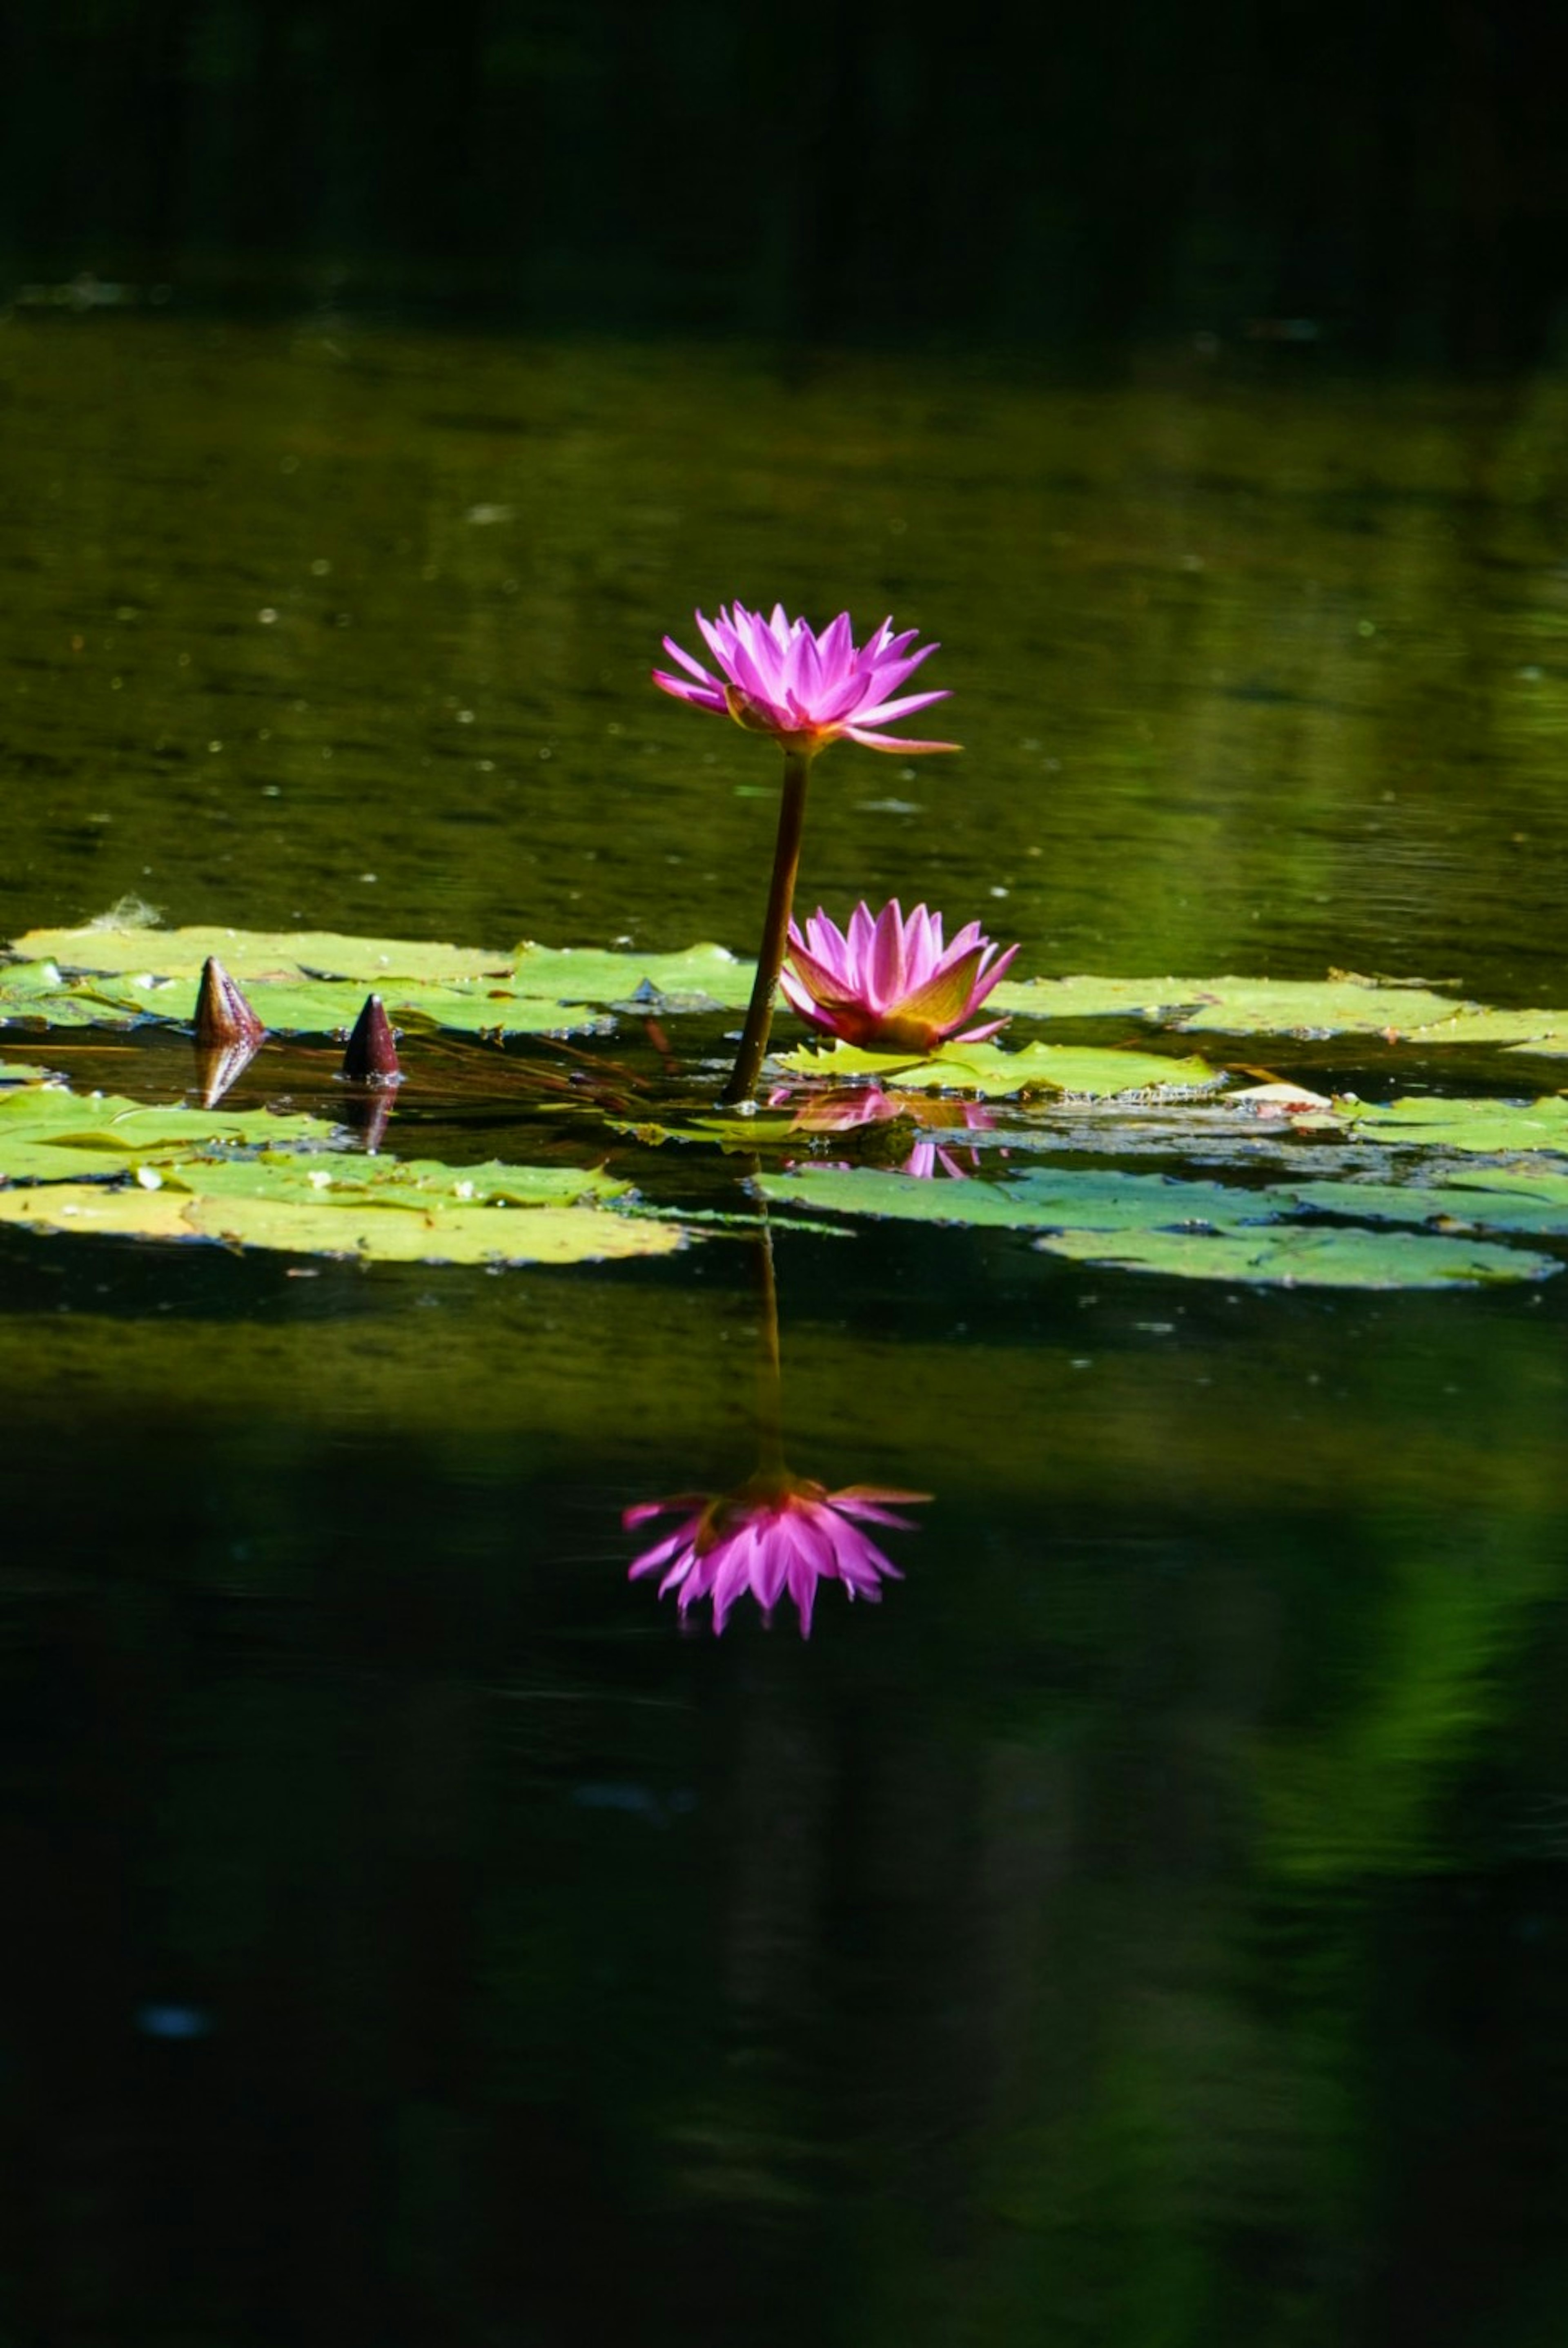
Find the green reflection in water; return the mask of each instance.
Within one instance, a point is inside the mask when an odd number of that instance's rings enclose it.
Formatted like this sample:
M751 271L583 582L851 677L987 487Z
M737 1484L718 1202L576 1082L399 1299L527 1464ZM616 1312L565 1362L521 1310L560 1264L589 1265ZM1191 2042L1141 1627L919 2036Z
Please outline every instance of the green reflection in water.
M1553 382L1455 393L1413 384L1292 387L1195 368L1131 390L1065 390L845 361L788 387L745 357L706 351L409 338L342 320L272 328L13 314L0 349L0 544L11 622L6 682L15 842L0 905L8 926L90 913L135 889L171 915L486 937L681 945L710 934L749 951L763 887L774 778L764 748L661 703L644 680L662 632L729 594L898 620L940 635L962 760L917 762L837 750L823 770L801 888L842 912L859 891L927 896L1021 937L1027 968L1235 967L1307 976L1343 961L1447 978L1503 1001L1542 990L1553 949L1550 877L1565 844L1557 749L1568 696L1568 585L1561 558L1563 390Z
M903 1232L779 1242L789 1440L814 1475L937 1491L899 1590L875 1614L825 1608L810 1649L748 1625L684 1643L625 1576L624 1500L727 1479L746 1452L753 1313L738 1251L703 1247L681 1270L449 1277L4 1242L11 1539L0 1587L0 1779L12 1930L0 1948L5 2140L23 2184L0 2208L0 2323L23 2337L284 2338L545 2336L1095 2343L1553 2343L1562 2336L1564 2106L1563 1306L1555 1296L1233 1298L1053 1262L1012 1240ZM641 674L690 604L732 594L898 618L940 636L964 758L929 768L836 752L822 769L805 895L923 894L1025 940L1023 967L1419 973L1497 1001L1559 1001L1562 390L1244 389L1213 375L1095 395L843 366L789 391L735 356L402 339L340 323L287 332L12 317L0 339L9 812L3 926L80 919L136 889L173 917L470 938L750 945L774 812L768 757L658 702ZM211 2026L184 2047L138 2035L138 2012L187 1999Z

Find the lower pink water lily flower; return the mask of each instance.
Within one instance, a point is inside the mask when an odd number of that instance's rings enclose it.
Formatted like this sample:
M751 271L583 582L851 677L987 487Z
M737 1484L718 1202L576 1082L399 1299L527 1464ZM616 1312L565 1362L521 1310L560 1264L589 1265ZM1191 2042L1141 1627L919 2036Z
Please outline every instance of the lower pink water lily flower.
M875 916L862 901L844 933L820 909L804 926L791 922L780 988L794 1010L821 1031L860 1048L927 1054L952 1037L963 1044L985 1040L1007 1024L1007 1015L965 1029L968 1021L1008 971L1019 950L1016 944L1001 952L970 922L945 946L942 916L918 904L906 921L896 900Z
M624 1510L622 1524L630 1531L668 1514L680 1518L674 1528L632 1562L629 1578L649 1577L663 1569L660 1595L674 1588L682 1618L695 1603L712 1598L715 1632L722 1632L736 1599L749 1587L767 1619L786 1591L797 1608L803 1636L809 1636L817 1586L827 1580L842 1581L849 1597L876 1602L883 1578L902 1578L898 1570L860 1528L863 1523L917 1529L895 1506L928 1501L929 1494L857 1485L835 1492L779 1468L761 1471L733 1492L716 1496L689 1495L638 1504Z
M693 616L719 672L716 675L668 636L662 641L684 675L653 670L653 683L695 707L730 716L745 728L771 735L810 757L840 736L879 750L910 753L957 749L953 743L907 739L871 730L948 696L944 688L901 695L898 690L938 646L934 644L913 650L917 630L896 633L888 617L863 646L855 644L850 615L841 613L818 636L803 618L790 619L777 604L769 617L736 603L710 622L700 611Z

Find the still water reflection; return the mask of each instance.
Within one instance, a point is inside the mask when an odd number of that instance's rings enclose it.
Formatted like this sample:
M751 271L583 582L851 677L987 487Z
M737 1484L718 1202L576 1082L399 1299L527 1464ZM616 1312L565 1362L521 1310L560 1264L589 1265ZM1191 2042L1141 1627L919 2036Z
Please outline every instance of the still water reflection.
M934 1491L894 1603L685 1638L627 1575L620 1512L657 1491L725 1489L752 1454L760 1306L743 1247L718 1241L676 1263L502 1276L3 1241L10 1540L0 1582L0 1835L11 1922L0 1943L0 2340L86 2342L794 2340L967 2342L1556 2343L1567 2331L1568 1948L1563 1283L1459 1297L1227 1292L1054 1262L1016 1236L876 1229L777 1239L791 1454L822 1481ZM1467 394L1189 375L1106 395L845 367L790 391L733 357L410 341L327 321L292 334L12 318L0 336L11 853L0 886L5 927L84 916L135 889L170 914L497 940L747 943L772 826L772 764L661 705L641 679L665 626L720 593L905 616L940 635L965 756L937 775L836 751L823 767L804 887L841 916L860 892L999 910L1027 968L1390 968L1560 1002L1563 387ZM396 1100L401 1147L505 1155L506 1108L422 1105L413 1080Z

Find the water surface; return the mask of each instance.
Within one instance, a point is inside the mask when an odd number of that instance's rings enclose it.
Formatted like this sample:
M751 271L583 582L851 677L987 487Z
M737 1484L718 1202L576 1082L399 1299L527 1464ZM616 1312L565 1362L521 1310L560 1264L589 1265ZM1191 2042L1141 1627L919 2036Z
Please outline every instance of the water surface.
M720 1643L626 1583L622 1505L746 1474L760 1306L746 1246L718 1241L665 1265L489 1276L6 1238L3 1345L13 1535L0 1583L0 1781L7 1902L0 2057L13 2181L0 2220L0 2339L82 2342L774 2340L1093 2343L1557 2343L1568 2323L1561 2222L1568 2081L1563 1282L1463 1297L1229 1292L1058 1263L1018 1239L903 1229L777 1241L787 1441L803 1473L931 1490L879 1610L821 1601L811 1644L739 1615ZM1568 400L1554 380L1465 392L1180 360L1111 389L847 360L789 382L740 353L415 337L324 314L285 328L13 313L0 331L8 831L0 929L89 917L132 892L170 918L551 943L751 944L773 821L771 753L646 685L661 633L732 595L934 633L959 759L833 752L817 771L804 889L834 911L893 890L1022 940L1022 969L1422 974L1502 1002L1560 1002ZM531 1114L498 1075L495 1107L453 1107L411 1056L390 1139L477 1159L528 1148ZM74 1063L92 1081L178 1081L135 1036ZM1393 1047L1365 1047L1360 1088L1398 1081ZM262 1059L253 1098L300 1080Z

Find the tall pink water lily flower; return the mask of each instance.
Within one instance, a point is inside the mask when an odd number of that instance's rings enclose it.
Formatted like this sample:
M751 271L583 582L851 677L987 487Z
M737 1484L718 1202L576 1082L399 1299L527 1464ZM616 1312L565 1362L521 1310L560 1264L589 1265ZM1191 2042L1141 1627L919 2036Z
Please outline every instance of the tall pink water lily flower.
M942 916L918 904L906 920L896 899L874 917L864 901L855 909L845 934L820 908L802 930L791 922L780 983L785 998L797 1014L823 1032L861 1048L927 1054L952 1037L965 1044L985 1040L1007 1025L1007 1014L977 1026L964 1027L1009 968L1019 949L1016 945L1000 952L972 922L945 945Z
M948 696L944 689L900 695L899 689L938 646L933 644L913 650L917 630L895 634L888 617L863 646L855 644L849 613L840 613L818 637L804 618L789 619L780 604L767 617L736 603L711 622L699 611L694 619L720 673L716 675L666 635L663 646L685 675L653 670L653 683L696 708L728 716L748 730L772 735L786 747L811 757L841 736L878 750L912 753L956 750L957 744L905 738L873 730Z
M786 1592L798 1611L803 1636L809 1636L817 1588L822 1581L841 1581L850 1599L879 1601L883 1579L903 1576L861 1529L864 1524L917 1529L897 1508L927 1501L931 1495L858 1485L831 1494L821 1485L774 1468L760 1472L733 1492L719 1496L690 1495L638 1504L623 1511L623 1527L631 1531L666 1514L680 1518L674 1528L632 1562L629 1578L641 1579L662 1571L659 1594L676 1590L681 1616L711 1597L714 1632L722 1632L735 1601L749 1588L767 1619Z

